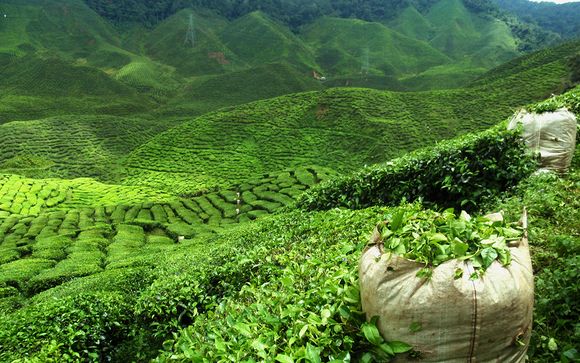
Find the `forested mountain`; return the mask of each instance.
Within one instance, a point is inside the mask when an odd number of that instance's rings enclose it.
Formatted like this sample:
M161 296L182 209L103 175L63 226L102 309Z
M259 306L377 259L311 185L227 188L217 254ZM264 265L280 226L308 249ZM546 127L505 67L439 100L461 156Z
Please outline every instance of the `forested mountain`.
M549 2L535 2L527 0L493 0L499 7L517 15L523 21L529 23L536 24L548 30L559 34L564 38L574 38L580 36L580 2L575 2L560 4L556 4Z
M184 96L183 90L200 90L196 85L208 81L199 77L219 77L230 74L261 77L261 73L271 71L270 62L291 68L286 77L278 77L280 82L269 96L329 86L361 86L397 90L441 89L463 85L489 69L530 50L557 42L559 37L536 26L519 22L515 17L503 13L488 0L461 0L335 1L323 0L309 1L295 0L273 1L132 0L116 1L90 0L71 0L63 3L55 0L5 0L0 5L0 35L0 62L16 62L9 67L22 67L18 58L25 57L30 70L35 68L32 63L51 57L75 67L92 67L106 73L99 78L107 77L128 86L160 101L180 95L209 104L224 105L229 103L216 100L212 92ZM17 107L14 99L4 99L5 107L0 107L0 115ZM34 111L39 101L26 111L34 117L51 116L55 113ZM201 112L211 109L198 106L179 109ZM87 74L86 70L70 69L73 74ZM66 102L65 108L75 109L74 102ZM251 100L246 95L233 103ZM14 92L21 92L22 85L14 86ZM260 86L255 81L248 86Z

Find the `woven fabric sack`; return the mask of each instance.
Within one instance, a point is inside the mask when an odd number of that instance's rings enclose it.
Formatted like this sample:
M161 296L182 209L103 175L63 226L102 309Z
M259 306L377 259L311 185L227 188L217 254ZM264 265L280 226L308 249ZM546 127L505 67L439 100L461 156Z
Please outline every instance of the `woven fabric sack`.
M570 166L575 150L577 127L576 115L564 108L551 112L547 112L540 114L534 113L530 113L524 110L518 112L510 121L508 125L508 129L515 129L519 124L523 125L523 137L528 147L533 150L540 153L541 157L541 165L543 169L561 173L565 173Z
M496 261L488 268L483 277L471 281L470 276L474 270L469 262L454 260L448 261L434 268L430 279L417 277L417 272L425 266L391 253L383 253L380 245L374 245L363 253L360 263L359 272L362 306L368 320L378 316L377 327L386 341L402 341L411 345L421 355L420 362L493 362L509 363L524 362L531 334L534 296L533 274L527 237L524 233L524 238L510 248L512 261L506 268ZM396 358L396 362L418 361L401 355ZM463 277L455 279L456 269L464 269ZM525 228L526 218L524 213L523 223ZM375 239L379 230L375 230Z

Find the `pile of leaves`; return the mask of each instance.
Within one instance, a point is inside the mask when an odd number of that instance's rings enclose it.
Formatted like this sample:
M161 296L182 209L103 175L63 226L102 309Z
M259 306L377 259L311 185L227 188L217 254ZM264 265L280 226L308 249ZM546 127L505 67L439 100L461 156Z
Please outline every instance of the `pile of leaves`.
M452 209L441 212L425 210L415 207L410 209L399 208L388 221L377 226L374 240L383 250L392 252L411 260L424 264L425 268L419 271L418 276L423 277L431 277L431 268L453 259L468 260L472 263L475 271L470 278L477 279L496 259L504 266L510 265L511 259L509 246L512 241L516 243L523 237L523 229L515 223L508 223L496 213L495 218L485 217L472 217L464 211L457 217ZM459 279L464 271L459 268L454 276Z

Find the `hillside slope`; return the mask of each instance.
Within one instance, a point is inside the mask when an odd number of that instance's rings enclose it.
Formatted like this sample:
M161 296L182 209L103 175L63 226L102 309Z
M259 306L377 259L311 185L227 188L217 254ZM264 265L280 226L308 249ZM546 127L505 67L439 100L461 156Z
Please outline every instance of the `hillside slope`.
M511 114L516 108L561 92L570 84L571 65L568 58L578 52L580 43L573 42L560 47L535 53L491 72L468 88L457 90L401 93L359 89L336 89L292 95L257 102L205 115L187 122L154 138L131 153L127 160L128 176L124 183L153 186L188 192L233 184L254 174L268 173L298 165L323 165L338 171L344 171L387 160L403 153L445 138L450 138L469 131L481 130L500 121Z
M275 22L260 12L253 12L232 22L221 32L221 36L226 46L234 52L242 61L253 66L257 66L274 62L287 62L303 70L318 69L311 50L304 44L302 40L282 25Z
M112 79L101 70L91 67L73 64L59 57L30 55L16 56L0 53L0 70L4 76L0 79L0 124L8 121L34 119L56 115L73 114L103 114L124 115L146 111L153 106L151 101L143 98L132 88Z
M580 4L577 2L572 2L560 4L555 4L547 1L539 2L520 0L492 0L500 7L515 14L521 18L529 22L536 23L544 28L559 34L564 38L571 39L578 37L580 34Z
M245 223L203 234L197 218L216 219L204 210L217 210L236 195L234 190L171 202L143 202L134 205L86 206L80 209L42 211L32 216L0 213L0 360L37 359L38 361L65 360L72 353L84 360L191 361L193 357L210 361L225 357L232 360L302 359L307 354L320 360L341 355L358 358L364 355L383 361L395 355L386 349L374 349L379 340L384 348L393 346L402 354L412 348L403 342L383 342L378 336L371 341L366 333L372 327L362 313L357 279L359 257L378 221L392 220L403 212L411 216L424 208L419 204L361 210L331 209L323 212L292 210L253 223ZM534 268L538 275L533 339L529 351L532 360L541 363L553 362L561 354L574 355L575 340L569 333L576 323L579 312L571 298L577 294L577 248L575 244L578 215L579 149L570 174L562 178L554 175L532 176L519 186L517 192L498 195L495 186L502 189L518 181L534 170L532 158L523 151L525 148L517 134L501 128L443 143L433 150L447 149L448 154L423 152L425 163L440 168L425 185L445 183L448 175L456 174L452 168L462 168L466 151L478 161L476 170L460 170L467 174L476 171L472 185L478 189L492 187L495 196L506 200L476 206L482 213L503 209L507 220L517 222L524 206L528 207ZM9 188L0 188L0 204L3 209L7 200L36 199L39 205L66 193L50 180L37 182L11 176L0 181ZM315 175L308 170L286 171L251 190L266 196L283 185L305 186ZM398 185L408 185L416 181L414 173L399 176ZM458 190L461 198L446 201L456 203L471 196L471 190ZM256 342L269 343L270 349L255 349ZM407 166L417 166L417 158L407 157ZM570 94L564 98L577 103L577 98ZM445 162L451 154L455 159L453 165ZM544 337L554 342L549 348Z
M373 23L355 19L323 18L303 29L302 33L304 38L316 51L318 61L325 71L329 72L334 78L338 75L367 74L375 74L396 76L419 72L433 66L449 62L448 57L434 49L424 42L410 38L393 31L379 23Z
M325 89L324 84L313 78L309 72L300 71L288 63L268 63L247 69L218 75L197 77L190 80L168 101L166 105L157 110L155 114L168 115L178 115L189 118L192 116L199 115L225 107L242 104L262 99L266 99L287 94Z
M160 122L159 120L133 119L110 116L60 116L46 119L10 122L0 125L0 171L14 173L36 177L59 177L63 178L80 177L98 177L103 180L112 180L119 176L121 159L131 151L147 140L173 125L170 121Z

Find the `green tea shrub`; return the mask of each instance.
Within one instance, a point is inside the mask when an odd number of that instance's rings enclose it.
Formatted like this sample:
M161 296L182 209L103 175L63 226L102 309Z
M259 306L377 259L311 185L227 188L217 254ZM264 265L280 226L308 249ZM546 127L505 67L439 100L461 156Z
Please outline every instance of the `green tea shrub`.
M0 265L19 259L21 255L19 251L14 247L9 247L2 245L4 246L0 246Z
M195 236L195 229L190 225L186 223L179 221L179 222L168 224L166 228L168 236L176 241L180 235L188 238Z
M246 225L215 239L210 246L217 245L196 259L188 256L176 262L166 278L158 280L143 294L139 306L141 315L150 319L151 324L166 323L156 327L156 331L165 332L176 328L167 324L172 321L176 325L190 325L164 343L164 350L155 361L161 362L178 361L214 362L263 361L269 362L374 361L387 361L397 353L409 351L412 347L399 342L384 342L372 321L367 323L361 310L358 283L358 260L378 216L382 216L390 210L372 208L359 211L335 210L323 213L291 212Z
M76 278L90 275L98 273L103 270L101 266L104 256L100 251L95 252L75 252L70 254L67 259L62 260L53 268L42 272L29 280L26 288L28 295L33 295Z
M536 103L525 107L528 111L537 113L552 112L560 108L566 108L577 115L580 115L580 86L578 86L570 91L564 94L558 96L554 96L542 102Z
M486 207L489 210L504 210L508 218L515 219L514 212L526 206L528 211L530 247L535 278L535 293L534 322L529 352L530 361L540 363L565 362L574 362L580 359L578 351L580 339L580 310L576 301L580 295L579 272L580 239L578 235L578 221L580 221L580 163L580 146L577 146L575 155L569 174L561 176L551 173L533 175L520 183L514 194Z
M67 248L72 244L72 240L65 236L56 236L52 237L49 237L37 240L33 247L33 257L37 258L41 258L55 260L57 261L66 258L67 253L66 252Z
M43 271L51 268L57 263L52 260L32 258L26 258L7 263L0 266L0 284L6 283L5 284L16 287L22 292L25 288L25 284L29 279Z
M364 319L360 311L356 269L352 269L347 260L356 260L354 245L348 250L341 247L332 248L315 256L300 256L294 251L279 257L279 263L285 266L278 276L259 277L245 284L235 296L223 299L214 309L200 314L190 326L183 330L177 340L165 342L166 352L157 358L156 362L179 361L218 362L236 361L318 362L325 361L347 361L361 357L366 350L373 350L361 331L361 323Z
M112 346L118 342L120 338L126 334L127 328L132 320L130 315L131 307L130 300L125 296L118 293L108 292L106 293L81 293L57 300L48 301L21 309L0 322L0 361L11 361L26 351L33 355L54 341L60 345L58 354L63 361L108 361L111 354Z
M186 222L190 224L197 224L202 223L202 221L197 214L193 211L189 209L184 205L176 202L173 206L175 211L179 217L180 217Z
M534 171L537 164L522 141L518 131L507 131L504 123L478 134L469 134L453 140L442 142L433 147L426 148L410 153L386 163L365 168L353 174L328 181L314 187L300 198L297 203L298 207L309 210L323 210L339 207L358 209L376 205L397 205L402 200L412 201L420 199L427 205L468 209L476 208L479 202L504 191L515 185Z

